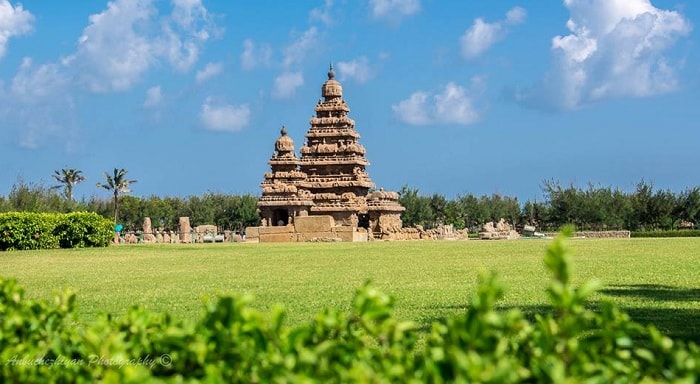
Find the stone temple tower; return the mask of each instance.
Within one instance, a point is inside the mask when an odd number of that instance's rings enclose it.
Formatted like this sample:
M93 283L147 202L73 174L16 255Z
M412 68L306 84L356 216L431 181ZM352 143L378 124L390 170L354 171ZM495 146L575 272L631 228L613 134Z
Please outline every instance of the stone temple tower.
M391 238L391 234L401 231L400 213L405 210L398 202L398 193L388 191L374 191L375 186L365 168L370 164L365 156L366 150L359 142L360 136L355 129L355 121L348 116L350 110L343 96L342 86L335 78L335 73L331 64L327 79L321 87L321 97L314 108L315 113L310 122L310 127L305 136L306 140L300 149L301 157L297 159L293 142L284 128L275 144L275 152L270 160L271 172L266 173L262 185L263 192L258 204L262 226L285 226L295 233L290 234L291 242L305 225L297 225L302 217L327 217L332 228L363 232L370 238ZM262 229L260 240L264 238ZM275 236L279 240L285 236Z

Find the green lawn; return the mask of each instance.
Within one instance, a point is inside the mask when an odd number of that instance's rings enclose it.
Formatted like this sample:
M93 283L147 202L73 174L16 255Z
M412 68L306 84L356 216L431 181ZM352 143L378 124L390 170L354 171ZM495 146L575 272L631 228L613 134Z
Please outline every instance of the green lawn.
M179 317L196 319L203 307L202 300L233 292L254 294L256 306L264 310L282 302L288 310L290 324L305 322L324 307L348 309L355 289L369 279L373 284L396 298L396 314L398 318L415 320L426 326L432 321L462 310L470 297L481 271L496 271L507 288L502 307L519 307L529 312L541 310L547 301L544 291L549 279L542 262L548 240L517 240L517 241L405 242L267 244L138 245L93 249L11 252L0 253L0 276L15 276L30 297L50 298L54 291L69 288L77 293L80 319L87 322L101 312L122 313L130 306L138 304L155 311L167 311ZM571 240L575 281L593 278L601 280L606 288L593 299L611 298L639 321L653 323L672 336L700 341L700 238L677 238L673 239L633 239Z

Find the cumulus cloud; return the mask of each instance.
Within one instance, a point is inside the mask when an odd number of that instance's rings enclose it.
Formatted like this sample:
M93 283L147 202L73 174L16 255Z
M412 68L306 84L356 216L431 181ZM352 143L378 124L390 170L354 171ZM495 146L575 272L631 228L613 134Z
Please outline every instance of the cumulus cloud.
M292 66L301 64L310 51L317 45L318 31L316 27L310 27L294 41L284 49L283 66L288 68Z
M23 35L32 31L32 24L34 20L34 16L28 11L24 10L21 4L14 6L7 0L0 0L0 58L4 57L6 52L8 43L10 38Z
M346 62L341 61L336 64L339 74L340 81L349 78L356 80L359 83L364 83L372 78L373 74L366 57L363 56Z
M333 19L331 15L331 9L333 4L333 0L325 0L324 5L320 7L315 8L310 11L309 17L310 21L319 21L325 25L328 26L333 24Z
M481 18L475 19L471 27L460 37L461 51L464 58L471 59L478 57L488 50L491 46L505 38L509 31L509 27L519 24L524 22L527 15L526 11L520 7L514 7L508 11L504 20L492 23L487 23Z
M370 0L369 4L371 9L371 14L373 18L387 20L394 23L398 23L405 17L410 16L419 12L421 7L420 0Z
M476 105L478 97L483 93L483 78L474 78L469 89L451 82L437 92L418 91L413 93L409 98L391 106L398 121L411 125L445 124L464 125L469 125L480 121L480 114Z
M243 70L251 70L261 65L264 66L269 66L271 62L272 50L270 46L266 44L263 44L258 46L250 39L246 39L243 43L244 49L241 55L241 66Z
M68 88L70 80L65 74L59 64L53 64L34 65L31 58L24 58L17 73L13 78L7 90L0 93L0 100L2 120L10 126L18 127L6 133L19 143L22 147L34 149L49 143L53 145L62 144L68 148L72 147L76 139L75 131L76 127L74 109L74 98Z
M17 73L13 78L11 88L12 96L25 103L32 103L62 92L69 81L59 64L45 64L37 67L33 65L33 60L30 58L24 58L20 67Z
M214 24L210 15L200 0L173 0L173 11L161 21L162 31L155 39L154 45L157 51L162 52L166 56L169 63L176 69L182 72L186 72L194 66L198 60L201 47L212 35L216 35L220 32Z
M238 105L240 106L222 103L216 103L212 97L207 97L202 105L200 115L200 119L206 129L215 131L230 132L237 132L244 128L249 122L251 113L248 104Z
M280 99L286 99L292 97L298 87L304 85L304 80L303 76L301 72L284 72L275 78L272 93L272 97Z
M200 84L220 74L223 70L223 63L207 63L205 67L201 70L197 71L195 76L197 84Z
M210 16L199 0L172 0L168 14L161 5L154 6L153 0L115 0L108 2L104 11L89 16L88 25L83 29L75 52L45 64L35 64L28 57L24 60L10 84L5 88L0 83L0 118L16 129L6 135L26 148L38 148L49 143L54 145L63 143L69 151L80 144L79 120L75 114L74 100L80 91L108 92L129 90L140 81L141 77L155 66L172 68L178 71L187 71L198 61L200 48L216 31ZM30 30L33 17L19 6L13 7L5 0L0 0L0 50L5 50L7 39ZM154 106L159 97L159 89L151 88L147 93L144 107Z
M153 86L146 91L146 98L143 104L143 108L154 108L158 106L163 102L163 98L160 86Z
M209 39L212 26L208 13L199 0L179 0L173 2L173 9L169 15L160 16L152 1L130 0L116 0L108 3L107 9L89 17L89 24L84 30L80 38L77 52L70 58L71 62L80 67L83 79L91 91L97 92L120 91L129 89L140 80L141 76L155 64L164 62L169 64L178 71L187 71L197 62L201 45Z
M523 23L527 17L527 13L525 9L521 7L516 6L507 11L506 16L505 23L511 25L515 25Z
M691 25L679 12L659 9L653 6L649 0L565 0L564 4L571 13L566 25L570 33L564 36L554 36L551 47L553 60L551 68L542 80L532 88L518 91L514 95L517 101L525 105L544 109L571 110L600 100L623 97L643 97L672 91L678 88L677 68L665 54L682 37L691 32Z

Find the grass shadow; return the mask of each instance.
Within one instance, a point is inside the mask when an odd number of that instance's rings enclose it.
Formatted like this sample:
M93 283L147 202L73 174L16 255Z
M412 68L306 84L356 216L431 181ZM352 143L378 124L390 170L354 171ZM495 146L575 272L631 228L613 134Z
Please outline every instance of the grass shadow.
M637 284L633 285L612 285L598 292L609 296L622 297L631 297L661 301L690 302L700 302L700 288L681 288L672 286L653 284Z
M700 345L700 309L686 308L654 308L624 305L618 302L617 306L629 315L632 320L643 325L653 325L668 337L687 342L693 342ZM498 311L505 311L516 308L520 310L528 321L534 322L536 315L545 315L553 313L550 305L529 305L516 307L510 306L498 306ZM663 296L669 301L684 301L677 297L686 298L691 296L692 292L681 292L677 289L665 289L670 287L665 287L660 290L665 292L657 292L646 287L636 294L648 294L654 297ZM448 316L435 316L422 318L419 322L419 332L429 332L433 322L444 322ZM468 305L448 305L444 306L434 306L430 309L442 309L454 311L456 309L466 311ZM600 306L600 301L593 300L588 302L587 307L595 312Z
M666 306L660 307L651 305L646 306L618 303L619 307L629 314L632 319L641 324L647 325L652 324L669 337L694 342L700 344L700 308L689 308L683 303L691 303L700 302L700 288L681 288L673 286L654 284L635 284L631 285L611 285L599 292L610 297L637 299L659 304L678 303L678 306L670 308Z

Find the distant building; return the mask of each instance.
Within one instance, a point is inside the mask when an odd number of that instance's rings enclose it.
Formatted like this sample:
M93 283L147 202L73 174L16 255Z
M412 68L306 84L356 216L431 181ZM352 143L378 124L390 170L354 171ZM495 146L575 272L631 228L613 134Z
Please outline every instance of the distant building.
M349 108L342 96L342 86L336 79L332 64L326 82L322 85L321 94L323 98L315 105L315 116L311 118L305 142L300 149L301 156L297 157L293 142L284 126L275 144L275 150L269 161L271 171L264 174L264 180L261 184L262 195L258 203L262 226L247 230L248 239L252 239L251 230L262 241L300 241L323 240L363 241L369 238L390 238L401 230L400 213L406 209L398 203L398 193L384 190L369 192L376 187L365 170L368 165L365 148L359 142L360 136L355 129L355 121L348 117Z

